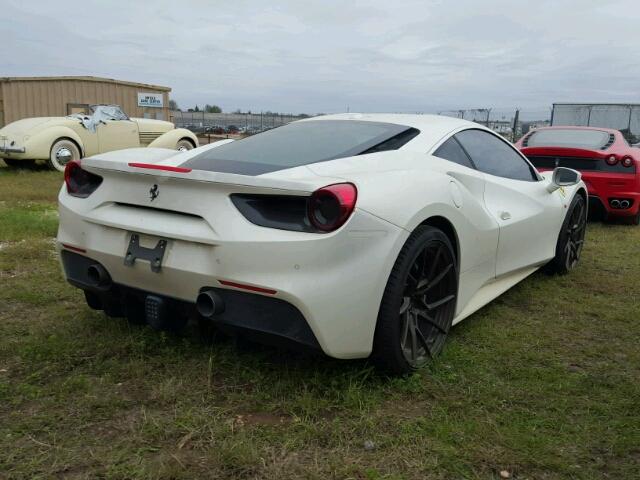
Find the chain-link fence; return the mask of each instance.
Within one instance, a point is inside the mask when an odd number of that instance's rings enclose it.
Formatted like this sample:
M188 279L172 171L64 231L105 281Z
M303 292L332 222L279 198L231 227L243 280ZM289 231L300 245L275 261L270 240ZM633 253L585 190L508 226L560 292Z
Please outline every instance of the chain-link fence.
M194 112L170 111L170 119L177 127L189 129L198 134L208 134L245 133L250 134L274 128L305 117L300 115L264 113L216 113Z
M578 126L589 126L615 129L621 131L629 143L634 144L640 142L640 104L579 104L557 103L553 105L553 111L551 120L551 124L555 126L563 126L567 125Z
M468 109L449 110L437 112L441 115L450 116L467 120L482 124L502 135L510 141L516 141L532 129L550 125L551 109L545 108L534 109L506 108L472 108Z
M506 138L514 142L533 129L551 125L595 126L620 130L631 144L640 142L640 104L575 104L555 103L552 108L472 108L440 111L438 114L464 119L485 125ZM308 116L304 115L261 113L215 113L170 111L171 120L178 127L188 128L198 134L219 135L240 133L246 134L256 133L283 125Z

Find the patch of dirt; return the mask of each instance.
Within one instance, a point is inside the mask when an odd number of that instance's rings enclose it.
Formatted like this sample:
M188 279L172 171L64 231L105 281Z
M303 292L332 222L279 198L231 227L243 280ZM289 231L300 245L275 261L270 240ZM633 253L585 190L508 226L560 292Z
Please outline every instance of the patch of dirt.
M286 425L291 423L295 420L291 416L280 414L275 414L264 412L256 412L258 413L239 414L234 417L232 421L232 426L242 428L240 427L253 426L271 426Z

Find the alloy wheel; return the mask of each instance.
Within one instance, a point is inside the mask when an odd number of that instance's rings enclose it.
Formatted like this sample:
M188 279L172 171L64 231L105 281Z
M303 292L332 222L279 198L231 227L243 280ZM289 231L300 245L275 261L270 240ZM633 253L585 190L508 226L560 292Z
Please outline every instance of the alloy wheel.
M578 202L571 213L571 215L566 229L567 239L565 247L566 259L566 269L569 270L574 268L578 263L584 242L586 227L586 219L584 202Z
M456 275L455 260L445 245L439 242L434 242L426 245L417 256L408 272L399 313L401 323L400 334L400 346L405 359L414 369L437 355L441 350L449 330L456 302Z

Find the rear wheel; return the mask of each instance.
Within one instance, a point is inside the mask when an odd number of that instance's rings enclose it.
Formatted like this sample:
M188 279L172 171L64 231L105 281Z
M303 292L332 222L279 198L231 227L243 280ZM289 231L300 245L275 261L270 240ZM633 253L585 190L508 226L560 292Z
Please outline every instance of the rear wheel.
M187 151L193 149L194 147L193 143L190 140L186 139L182 139L177 142L176 146L176 150L180 151L181 152Z
M428 226L421 226L412 233L401 251L389 277L380 308L374 340L372 358L382 368L397 374L404 374L416 370L440 353L452 323L455 311L458 283L456 260L453 248L447 236L439 229Z
M544 267L548 273L565 274L576 267L579 261L584 242L587 220L585 199L577 193L570 205L559 235L556 247L556 256Z
M50 157L47 163L50 168L63 172L67 163L71 161L78 161L81 157L81 153L77 145L72 141L68 139L58 139L53 145L50 152Z

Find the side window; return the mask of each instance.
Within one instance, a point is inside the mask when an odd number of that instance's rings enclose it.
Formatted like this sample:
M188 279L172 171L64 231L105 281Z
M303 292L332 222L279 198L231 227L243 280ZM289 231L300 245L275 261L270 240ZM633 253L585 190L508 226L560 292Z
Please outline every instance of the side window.
M446 141L434 152L434 156L465 166L472 168L474 167L468 156L454 137L451 137Z
M459 132L455 136L465 150L469 155L478 170L493 175L517 180L530 181L537 181L538 179L530 165L511 147L505 142L491 134L482 130L472 129Z

